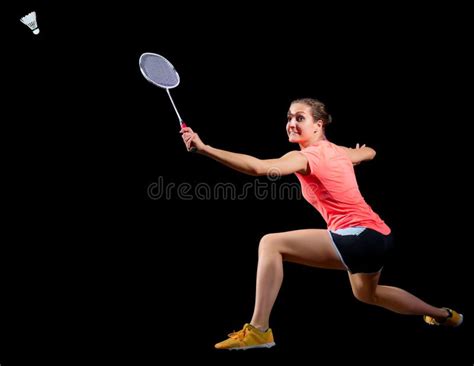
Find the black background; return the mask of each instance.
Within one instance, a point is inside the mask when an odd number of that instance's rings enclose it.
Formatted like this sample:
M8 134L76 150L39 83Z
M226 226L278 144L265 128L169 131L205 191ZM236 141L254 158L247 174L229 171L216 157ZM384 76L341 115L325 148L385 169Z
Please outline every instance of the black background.
M320 4L256 8L254 4L194 5L146 3L87 5L79 2L18 2L6 21L4 85L5 111L2 125L6 221L2 252L3 317L1 365L31 363L146 364L185 359L226 362L288 360L293 362L389 364L417 360L472 365L470 318L472 287L470 273L470 201L468 113L469 89L462 9L365 8L359 5L331 11ZM452 307L465 313L465 324L459 329L430 329L419 317L402 316L355 301L345 273L285 264L285 280L270 320L278 346L274 349L242 352L216 352L212 345L250 320L253 304L258 241L265 233L325 226L319 215L304 200L244 199L180 200L174 190L170 199L150 199L146 190L161 179L167 184L234 183L237 192L257 178L244 176L197 155L187 153L182 145L175 114L164 91L146 82L137 66L142 52L157 52L168 58L180 73L181 85L171 91L182 117L211 145L264 158L278 157L292 149L285 136L285 116L292 99L312 96L326 102L335 122L328 130L328 138L339 145L367 144L378 150L375 161L356 167L360 188L369 203L392 228L398 245L394 256L385 268L380 282L405 288L434 305ZM36 37L18 19L32 10L37 11L40 34ZM296 177L288 176L275 183L296 183ZM259 183L275 184L262 176Z

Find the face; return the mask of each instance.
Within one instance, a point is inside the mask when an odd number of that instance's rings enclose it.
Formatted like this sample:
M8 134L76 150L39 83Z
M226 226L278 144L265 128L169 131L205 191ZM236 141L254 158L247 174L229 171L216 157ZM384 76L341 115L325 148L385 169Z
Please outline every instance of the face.
M311 112L311 107L305 104L299 103L291 104L287 117L287 133L289 138L289 142L296 143L303 143L308 141L314 137L315 133L320 127L321 123L315 123L314 118Z

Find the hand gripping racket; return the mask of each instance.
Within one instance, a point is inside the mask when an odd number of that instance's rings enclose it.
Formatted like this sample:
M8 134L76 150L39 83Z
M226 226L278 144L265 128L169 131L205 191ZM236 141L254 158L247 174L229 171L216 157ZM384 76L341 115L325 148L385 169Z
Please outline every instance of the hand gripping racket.
M139 59L139 66L142 73L146 80L159 87L166 89L167 93L178 118L181 129L187 127L185 123L180 116L178 111L172 98L169 90L178 86L180 82L180 78L179 75L172 64L165 58L159 54L151 53L143 53ZM193 146L190 151L192 152L196 150Z

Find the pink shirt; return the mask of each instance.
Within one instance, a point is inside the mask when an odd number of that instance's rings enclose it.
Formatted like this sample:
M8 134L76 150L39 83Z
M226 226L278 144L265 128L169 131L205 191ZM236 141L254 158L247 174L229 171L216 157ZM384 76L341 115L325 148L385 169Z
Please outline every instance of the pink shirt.
M327 224L329 230L333 231L344 228L357 227L366 227L377 231L385 235L389 234L391 230L366 202L359 191L352 163L345 151L340 147L326 140L322 140L300 151L307 157L311 171L309 175L296 174L301 183L303 196L308 202L320 212Z

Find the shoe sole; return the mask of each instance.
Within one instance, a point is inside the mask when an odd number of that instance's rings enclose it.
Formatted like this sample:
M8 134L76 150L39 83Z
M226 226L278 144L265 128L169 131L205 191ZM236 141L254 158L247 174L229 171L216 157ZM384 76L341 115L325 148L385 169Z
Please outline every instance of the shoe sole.
M262 344L259 345L249 346L240 347L228 348L228 350L244 350L258 348L270 348L276 345L275 341L270 343Z

